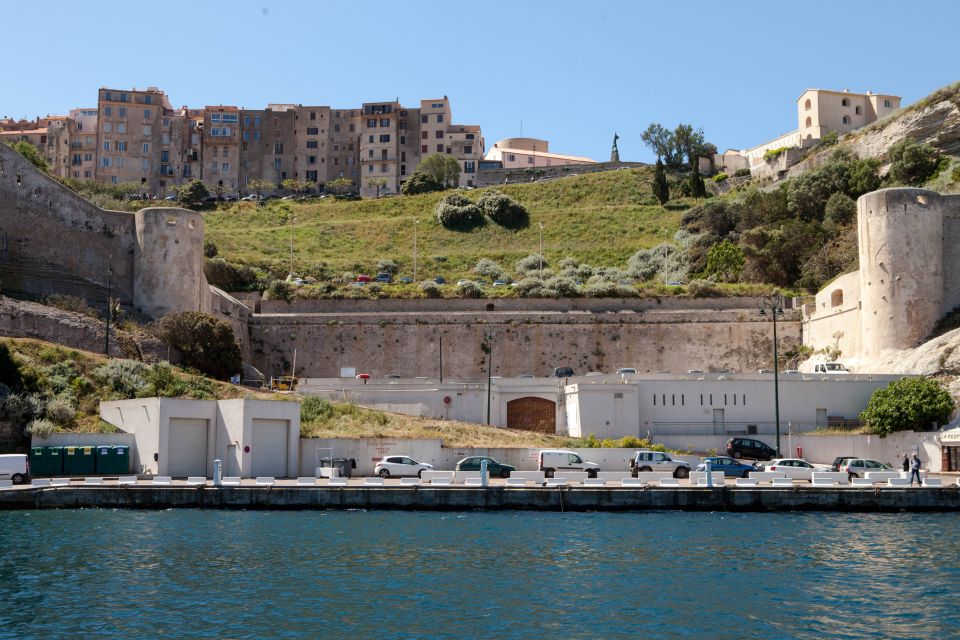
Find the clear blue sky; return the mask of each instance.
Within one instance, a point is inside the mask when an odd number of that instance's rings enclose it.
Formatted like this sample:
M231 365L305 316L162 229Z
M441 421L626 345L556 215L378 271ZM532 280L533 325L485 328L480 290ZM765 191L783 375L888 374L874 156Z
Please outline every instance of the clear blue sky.
M161 87L175 106L225 104L261 109L270 101L350 107L368 101L395 99L414 107L421 98L449 95L456 123L481 124L488 148L498 139L521 134L550 140L552 151L607 159L614 130L619 133L622 159L651 161L638 136L652 120L671 126L683 121L699 126L719 148L751 146L796 127L795 99L807 87L898 93L907 104L959 78L955 46L960 2L931 0L913 4L883 0L782 2L770 0L744 2L511 0L474 3L419 1L233 0L153 3L125 0L81 3L49 0L41 5L23 2L5 4L2 15L0 114L16 117L64 113L72 107L95 105L98 87Z

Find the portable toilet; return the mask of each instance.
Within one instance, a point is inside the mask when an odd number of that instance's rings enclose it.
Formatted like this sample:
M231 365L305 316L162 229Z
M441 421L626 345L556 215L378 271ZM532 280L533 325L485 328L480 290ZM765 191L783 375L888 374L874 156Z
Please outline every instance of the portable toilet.
M63 471L62 452L62 447L58 446L39 446L31 448L30 455L30 463L31 475L41 477L62 475Z
M63 449L63 475L87 475L94 474L96 471L94 447L90 446L65 446Z
M127 474L129 471L129 447L125 445L118 445L110 446L96 446L96 472L99 474Z

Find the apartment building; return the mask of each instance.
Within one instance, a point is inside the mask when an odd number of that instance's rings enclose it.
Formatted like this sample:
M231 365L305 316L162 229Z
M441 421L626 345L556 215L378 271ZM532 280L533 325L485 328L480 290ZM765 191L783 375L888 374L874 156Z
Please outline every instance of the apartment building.
M266 180L279 189L282 181L296 176L296 138L295 134L297 110L296 105L284 104L270 104L265 110L241 110L241 131L240 154L239 193L252 193L248 185L251 180Z
M321 190L327 181L326 171L327 159L327 137L331 122L331 109L327 106L310 106L296 105L294 111L295 125L291 146L294 155L293 174L294 179L310 183L314 189Z
M70 165L69 174L71 178L83 180L92 180L95 176L97 160L97 108L79 108L69 111L68 124L70 130L69 141Z
M165 94L154 86L144 90L121 90L101 88L98 97L97 138L97 153L98 159L95 178L102 182L135 184L137 189L149 193L161 193L175 176L171 164L171 153L179 150L173 149L172 138L175 114Z
M200 175L196 177L203 181L209 191L223 195L237 193L240 184L239 169L241 163L240 150L240 111L237 106L205 106L199 139L201 143L200 154Z
M387 191L398 192L400 183L400 141L401 131L405 137L408 124L409 112L403 109L398 101L363 104L360 125L360 155L361 181L360 196L365 197L375 197L379 189L371 184L372 180L385 180L385 186L379 188L380 192Z
M331 109L331 125L328 130L326 144L326 183L342 177L351 180L355 191L359 191L360 179L360 143L361 109Z

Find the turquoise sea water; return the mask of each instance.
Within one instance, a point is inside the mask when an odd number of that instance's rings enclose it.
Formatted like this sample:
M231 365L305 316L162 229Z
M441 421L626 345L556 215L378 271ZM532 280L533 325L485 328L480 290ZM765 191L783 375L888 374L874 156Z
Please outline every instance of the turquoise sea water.
M960 638L960 515L640 513L628 514L341 512L276 512L79 510L0 512L0 638L825 638Z

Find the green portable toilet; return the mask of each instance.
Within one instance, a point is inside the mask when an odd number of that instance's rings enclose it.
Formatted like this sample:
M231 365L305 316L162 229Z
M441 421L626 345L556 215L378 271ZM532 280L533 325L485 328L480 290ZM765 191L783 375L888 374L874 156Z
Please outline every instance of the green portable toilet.
M32 447L30 453L30 465L31 475L38 477L56 476L63 474L62 465L62 447L58 446L39 447Z
M95 448L91 446L65 446L63 449L63 474L72 476L77 475L90 475L96 473L95 456Z
M129 471L129 447L125 445L116 445L114 446L100 446L96 447L96 472L99 474L127 474Z

